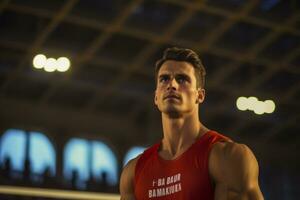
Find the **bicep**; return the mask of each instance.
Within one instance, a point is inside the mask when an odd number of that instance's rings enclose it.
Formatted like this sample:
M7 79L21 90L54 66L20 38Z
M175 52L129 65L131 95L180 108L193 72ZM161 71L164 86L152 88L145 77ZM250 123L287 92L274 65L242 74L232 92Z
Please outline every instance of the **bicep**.
M240 144L236 144L228 153L227 157L229 161L227 170L232 174L232 181L229 181L230 185L228 187L238 192L239 199L250 200L259 200L263 199L263 197L259 187L258 179L259 173L259 168L258 163L254 155L250 149L246 145Z
M134 193L134 173L136 161L136 159L132 160L123 168L123 169L120 180L120 190L121 200L135 200Z
M229 187L225 184L216 184L215 191L215 200L263 200L263 196L259 188L259 187L246 190L247 191L240 191L240 192L230 189L230 185Z
M258 177L259 169L257 161L251 150L245 145L241 144L232 143L227 145L222 150L218 159L218 163L221 167L217 169L219 172L215 174L216 181L216 185L215 192L216 200L226 199L231 200L235 199L252 200L259 200L263 199L263 197L259 187L258 181ZM226 196L226 198L223 197Z

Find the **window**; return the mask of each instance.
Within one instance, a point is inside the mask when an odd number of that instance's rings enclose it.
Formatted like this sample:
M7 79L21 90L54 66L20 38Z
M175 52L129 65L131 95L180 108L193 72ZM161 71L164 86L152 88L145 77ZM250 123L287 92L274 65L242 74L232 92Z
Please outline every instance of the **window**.
M107 183L112 186L117 184L118 180L117 179L117 161L115 156L111 149L105 144L101 142L94 142L92 143L93 155L93 161L92 172L93 174L97 179L99 176L101 181L101 175L104 171L107 175Z
M24 171L24 163L26 156L26 152L28 148L29 152L29 157L31 165L31 172L34 174L42 174L47 167L49 167L51 174L55 175L56 162L56 158L55 151L52 144L46 136L41 133L37 132L30 132L28 133L23 130L15 129L8 129L2 136L0 148L0 158L2 163L7 158L11 159L12 170L17 171Z
M138 146L137 147L133 147L126 153L123 163L124 166L132 159L136 157L140 154L144 152L143 151L147 148Z
M31 167L32 172L38 174L42 174L45 170L45 169L49 167L50 171L53 176L55 175L56 163L56 156L55 151L53 146L47 137L41 133L37 132L30 132L30 141L29 152L31 163L32 169Z
M70 180L72 177L72 173L75 169L78 173L78 178L80 182L83 182L88 180L89 179L88 158L88 151L89 145L87 141L82 139L74 138L69 141L66 146L64 152L64 169L63 173L66 178Z
M101 180L103 171L107 176L107 183L112 186L117 184L118 180L117 179L118 170L117 165L117 160L113 152L107 145L102 142L96 141L89 141L82 139L76 138L72 138L67 144L64 151L64 175L69 181L72 177L72 171L77 169L79 177L77 181L81 182L76 185L80 187L84 187L87 180L89 180L91 173L96 180Z
M0 155L0 156L2 164L4 160L8 158L11 160L11 164L12 170L21 171L23 171L24 167L25 154L26 136L24 131L15 129L10 129L6 131L5 131L3 135L2 136L1 143L0 148L1 146Z

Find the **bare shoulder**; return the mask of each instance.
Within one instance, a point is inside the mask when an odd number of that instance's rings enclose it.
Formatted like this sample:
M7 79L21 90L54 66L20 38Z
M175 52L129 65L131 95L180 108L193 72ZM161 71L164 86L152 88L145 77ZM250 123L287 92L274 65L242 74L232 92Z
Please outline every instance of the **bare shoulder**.
M137 157L129 161L123 169L120 180L120 188L121 200L134 200L134 185L135 167L137 162L140 156Z
M234 169L245 169L244 171L248 169L254 170L255 173L258 169L258 164L256 159L252 151L247 145L233 142L217 142L213 147L210 154L209 160L210 170L212 170L212 173L216 173L217 177L223 178L221 177L225 175L223 172L226 170L226 174L230 172L234 173L238 172Z
M217 142L213 147L211 151L211 156L217 157L220 159L226 159L224 160L231 159L238 159L243 158L243 160L247 159L249 161L253 161L254 158L256 160L254 155L252 151L247 145L239 143L231 142Z
M140 155L136 157L137 158L132 159L125 165L123 169L122 174L127 175L127 174L133 172L134 174L135 167L138 160L140 156Z
M214 182L217 184L225 186L230 190L239 193L249 193L256 194L261 197L261 195L258 183L258 179L259 169L258 163L251 149L247 145L233 142L217 142L213 147L210 154L209 161L209 166L210 174Z

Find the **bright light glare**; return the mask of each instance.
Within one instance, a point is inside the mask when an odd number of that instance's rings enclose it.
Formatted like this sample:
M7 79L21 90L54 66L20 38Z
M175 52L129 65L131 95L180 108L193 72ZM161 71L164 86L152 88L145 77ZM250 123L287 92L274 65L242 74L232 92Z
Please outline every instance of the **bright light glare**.
M47 59L45 55L41 54L39 54L35 56L33 60L33 64L34 68L39 69L41 69L45 66L46 62Z
M61 57L57 59L57 69L59 72L63 72L67 71L70 67L70 60L68 58L64 57Z
M45 71L50 72L54 72L57 68L57 64L56 59L52 58L50 58L46 60L45 68L44 66Z
M248 109L248 110L252 111L256 114L260 115L266 113L273 113L275 109L275 105L274 101L270 100L263 101L259 101L257 98L252 96L252 97L245 98L247 97L239 97L236 102L236 105L238 109L244 111Z
M249 97L247 101L248 101L248 110L254 111L256 104L258 100L256 97Z
M265 108L265 112L268 113L273 113L275 109L276 106L275 105L274 101L270 100L266 100L265 102L264 100Z
M248 106L248 99L245 97L239 97L236 102L236 105L238 109L243 111L247 110Z
M254 105L254 113L258 115L260 115L264 113L265 111L265 106L264 102L260 101L256 101Z

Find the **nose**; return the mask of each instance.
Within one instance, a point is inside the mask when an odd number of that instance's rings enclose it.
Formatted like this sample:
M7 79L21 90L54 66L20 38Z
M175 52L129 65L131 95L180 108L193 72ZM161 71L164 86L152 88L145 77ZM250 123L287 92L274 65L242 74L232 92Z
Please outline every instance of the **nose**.
M172 78L169 82L167 89L168 90L177 90L178 84L175 79L176 78Z

